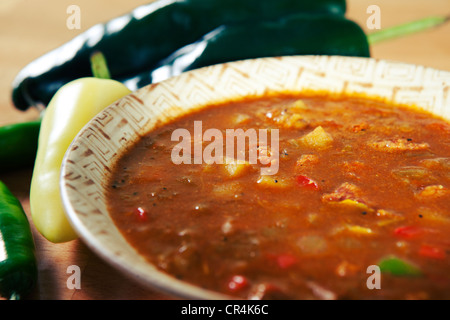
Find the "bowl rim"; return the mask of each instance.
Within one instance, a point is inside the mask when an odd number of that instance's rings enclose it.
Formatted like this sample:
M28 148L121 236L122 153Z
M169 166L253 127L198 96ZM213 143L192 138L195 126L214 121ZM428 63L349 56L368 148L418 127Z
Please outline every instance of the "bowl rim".
M72 151L80 142L83 137L96 120L105 117L110 109L114 108L127 97L124 97L109 106L88 122L76 136L70 145L64 156L61 167L60 179L59 184L61 197L65 214L71 225L84 243L94 252L105 261L129 278L133 279L142 286L176 297L184 299L238 299L238 298L205 289L189 283L179 280L174 277L156 269L150 274L141 270L128 262L122 257L117 255L113 250L106 249L102 241L80 218L80 212L72 200L72 189L66 186L66 177L69 164L72 160ZM258 61L276 61L280 64L289 59L295 59L303 60L308 63L308 59L317 58L321 58L338 63L342 60L351 62L366 61L376 65L380 63L389 63L393 65L398 65L416 67L443 73L445 80L442 84L446 83L450 86L450 72L413 64L395 61L371 58L332 56L287 56L285 57L274 57L250 59L226 63L202 68L186 72L178 76L163 81L162 83L173 80L175 78L179 78L185 74L196 74L206 69L211 70L218 68L226 64L238 68L246 63L250 63ZM132 92L135 94L144 90L150 91L156 85L149 85ZM445 107L450 107L450 97Z

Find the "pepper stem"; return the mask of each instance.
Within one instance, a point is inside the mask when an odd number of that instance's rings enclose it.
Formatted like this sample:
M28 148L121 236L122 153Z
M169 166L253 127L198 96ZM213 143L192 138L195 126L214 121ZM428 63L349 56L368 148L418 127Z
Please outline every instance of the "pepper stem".
M91 69L94 77L104 79L111 79L110 73L107 64L106 60L104 56L101 51L96 51L91 55L90 59L91 65Z
M450 20L450 16L433 16L395 26L371 33L367 37L370 45L387 40L415 33L429 29L435 27L444 23Z

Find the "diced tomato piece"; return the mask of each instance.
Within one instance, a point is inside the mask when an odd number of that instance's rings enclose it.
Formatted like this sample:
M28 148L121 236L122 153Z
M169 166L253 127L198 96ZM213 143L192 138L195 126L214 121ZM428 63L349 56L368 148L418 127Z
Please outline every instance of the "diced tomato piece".
M275 254L271 253L267 255L268 258L276 263L276 265L282 269L286 269L292 266L297 263L297 259L298 258L293 255L289 254Z
M420 248L419 250L419 254L426 257L437 259L444 259L446 255L445 251L441 248L429 245L423 244Z
M313 180L306 176L302 175L298 175L296 178L296 180L299 185L308 189L314 190L318 190L319 188L318 184Z
M247 278L241 275L234 275L228 283L228 288L232 291L238 291L243 289L248 286L249 280L248 282Z
M285 269L290 267L295 264L296 264L297 260L297 258L296 257L289 254L282 254L277 257L277 263L280 268Z
M394 230L394 234L402 238L409 239L417 237L422 235L425 233L425 229L419 227L413 226L401 226L403 227L399 227Z
M136 211L136 215L139 221L147 221L148 218L147 211L141 207L137 207L139 208L136 208L135 213Z

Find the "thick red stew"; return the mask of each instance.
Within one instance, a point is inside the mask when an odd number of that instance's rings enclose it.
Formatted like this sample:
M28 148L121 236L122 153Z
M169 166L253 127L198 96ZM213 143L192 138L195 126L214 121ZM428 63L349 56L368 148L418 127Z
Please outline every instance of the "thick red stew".
M209 106L159 127L143 137L118 161L108 185L108 204L113 219L129 243L161 270L177 278L201 287L245 299L450 299L450 125L447 121L416 109L390 105L380 101L357 97L303 96L281 94L274 96L244 99ZM235 145L235 158L230 161L194 161L197 151L210 152L217 160L221 153L218 148L211 152L213 141L220 142L217 135L209 140L202 136L209 128L223 134L223 157L228 157L226 133L231 129L260 134L262 129L267 135L266 145L248 134L244 147ZM180 148L182 140L179 135L173 136L178 128L192 136L184 145L193 148ZM249 159L254 150L257 156L256 162ZM195 127L201 121L201 135ZM246 155L245 159L238 159L237 154ZM271 168L264 175L262 168Z

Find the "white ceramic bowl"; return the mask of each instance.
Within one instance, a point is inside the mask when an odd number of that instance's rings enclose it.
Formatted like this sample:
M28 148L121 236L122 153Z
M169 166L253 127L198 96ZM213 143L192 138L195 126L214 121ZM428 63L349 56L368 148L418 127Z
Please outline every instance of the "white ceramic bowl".
M295 57L265 58L228 63L199 69L138 90L116 102L98 115L83 129L70 146L63 161L60 184L62 197L67 216L77 233L91 249L108 262L143 285L183 298L200 299L220 299L229 297L187 284L161 272L147 262L128 244L109 216L105 201L104 189L110 167L131 144L154 127L157 122L166 122L176 117L209 104L243 96L259 96L269 92L327 91L333 93L360 94L384 98L393 103L414 104L450 120L450 73L421 66L366 58L359 58L319 56L300 56Z

